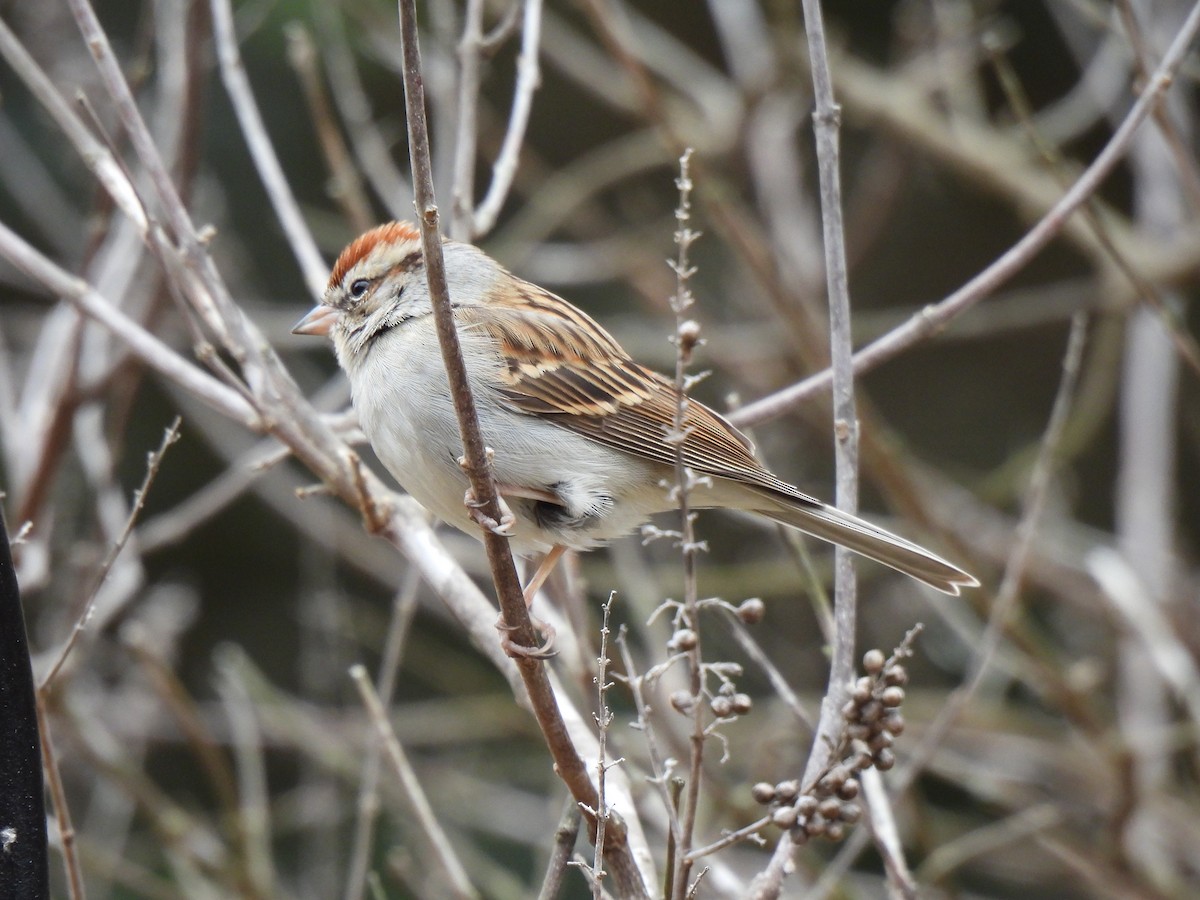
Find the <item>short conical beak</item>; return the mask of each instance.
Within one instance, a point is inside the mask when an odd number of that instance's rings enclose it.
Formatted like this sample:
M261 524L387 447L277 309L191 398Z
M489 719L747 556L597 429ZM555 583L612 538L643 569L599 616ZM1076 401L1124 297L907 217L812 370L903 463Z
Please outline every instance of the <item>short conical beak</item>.
M333 307L321 304L315 307L292 328L292 334L304 335L327 336L340 316L340 311Z

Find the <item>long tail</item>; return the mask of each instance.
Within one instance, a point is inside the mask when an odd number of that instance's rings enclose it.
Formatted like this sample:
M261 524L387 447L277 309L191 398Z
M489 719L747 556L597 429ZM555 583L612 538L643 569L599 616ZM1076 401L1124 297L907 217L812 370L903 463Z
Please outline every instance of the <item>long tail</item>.
M919 546L857 517L815 501L808 504L787 502L770 496L769 503L757 508L757 512L816 537L841 545L910 576L942 592L957 596L962 588L979 586L979 580L946 560Z

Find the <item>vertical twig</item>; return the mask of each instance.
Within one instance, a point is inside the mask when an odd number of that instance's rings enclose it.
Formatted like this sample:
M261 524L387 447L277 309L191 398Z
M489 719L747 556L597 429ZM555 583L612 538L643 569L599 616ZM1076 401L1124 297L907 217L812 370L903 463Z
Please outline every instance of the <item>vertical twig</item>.
M404 60L403 66L411 165L428 282L440 342L463 441L466 469L474 495L484 514L499 522L500 510L455 329L438 232L438 211L434 198L415 7L415 0L398 0ZM524 656L516 661L533 709L555 762L556 770L580 805L596 810L599 800L587 769L571 741L541 661ZM505 623L515 644L533 647L536 640L506 538L484 529L483 538ZM605 831L610 840L604 849L622 896L646 897L645 888L629 849L625 831L613 822Z
M478 108L483 41L483 24L484 0L467 0L464 13L463 30L457 49L458 66L457 120L456 124L452 189L452 205L448 231L451 237L458 240L471 240L473 236L475 167L478 136Z
M432 864L436 864L441 871L447 886L453 888L457 897L477 897L476 892L455 853L452 844L436 817L425 793L394 731L379 697L369 679L363 666L354 664L349 671L388 759L397 777L398 783L419 825L419 832L425 836L433 852Z
M693 352L700 341L698 323L687 316L694 301L689 282L694 270L689 257L690 246L700 235L690 228L692 183L689 166L693 150L689 148L681 155L676 185L679 193L674 238L678 254L669 263L676 277L676 291L669 302L676 317L675 335L676 354L674 383L676 398L672 430L667 439L675 449L674 484L670 491L680 513L679 543L683 562L683 601L679 612L694 635L690 648L685 651L688 667L689 691L694 701L691 708L692 731L689 737L689 768L685 793L679 818L679 832L675 837L673 880L670 886L670 896L680 900L686 895L692 867L690 854L698 808L706 736L703 659L701 646L696 568L696 556L704 546L695 540L694 525L696 515L689 503L691 490L696 484L696 476L686 463L685 452L688 435L688 391L692 383L688 370Z
M492 180L486 193L472 217L472 236L483 234L491 230L512 185L532 106L533 95L540 83L540 71L538 62L541 22L542 0L524 0L524 13L522 25L522 46L517 62L517 80L507 129L499 152L493 165Z
M251 155L290 246L303 274L310 293L316 299L323 295L327 278L327 267L308 228L268 135L241 60L229 0L211 0L215 42L223 81Z
M361 900L369 867L374 826L379 807L379 780L382 743L376 740L368 742L357 800L357 811L353 841L343 894L344 900ZM410 568L406 574L404 583L394 599L391 618L380 663L376 689L380 703L386 708L391 702L397 679L404 646L416 607L417 592L420 582L418 570Z
M833 388L833 419L836 471L836 499L839 509L852 513L857 510L858 484L858 423L855 400L850 306L842 214L839 149L840 109L834 98L819 0L802 0L814 90L814 129L818 166L829 313ZM857 608L856 583L851 552L838 545L835 552L834 636L829 680L804 776L807 785L826 769L844 723L842 712L854 674ZM783 833L770 864L751 887L760 898L777 896L794 847L790 832Z

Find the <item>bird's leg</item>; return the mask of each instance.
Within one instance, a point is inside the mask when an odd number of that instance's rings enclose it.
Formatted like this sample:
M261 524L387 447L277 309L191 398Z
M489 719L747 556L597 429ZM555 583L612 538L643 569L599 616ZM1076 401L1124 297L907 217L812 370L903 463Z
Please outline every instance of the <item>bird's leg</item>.
M527 608L531 608L532 603L536 595L559 561L566 549L563 545L556 544L544 556L529 582L525 587L523 593Z
M541 646L537 648L523 647L512 642L508 635L512 628L504 621L503 614L497 624L497 629L503 633L501 644L506 653L511 656L538 659L547 659L553 657L558 652L554 649L555 629L548 623L530 614L531 623L543 640ZM530 608L537 593L565 551L565 546L555 545L543 558L531 579L524 589L523 594L527 608Z
M471 486L469 486L464 496L464 503L471 519L483 528L505 538L511 536L516 523L515 517L505 502L503 493L497 484L497 504L500 514L499 522L483 512L483 504L477 499ZM485 453L489 469L494 456L492 447L485 447ZM457 463L465 471L469 470L466 455L458 457Z

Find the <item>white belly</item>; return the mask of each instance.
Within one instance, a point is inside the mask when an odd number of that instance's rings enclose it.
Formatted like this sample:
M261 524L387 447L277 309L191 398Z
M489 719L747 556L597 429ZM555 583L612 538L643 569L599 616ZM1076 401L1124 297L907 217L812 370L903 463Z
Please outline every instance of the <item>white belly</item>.
M665 489L657 485L666 469L612 449L553 424L500 406L497 398L480 395L475 398L484 443L494 451L494 473L497 483L503 487L557 492L582 502L592 497L601 512L562 528L538 514L537 502L513 497L508 502L516 520L512 541L516 552L546 551L556 543L583 550L629 532L655 512L670 507ZM458 462L463 447L432 322L424 320L397 327L379 337L361 362L350 370L354 404L362 427L380 460L405 490L436 516L467 533L478 535L479 527L470 519L463 501L469 482ZM482 358L480 339L466 335L463 340L468 366ZM391 360L403 361L403 377Z

